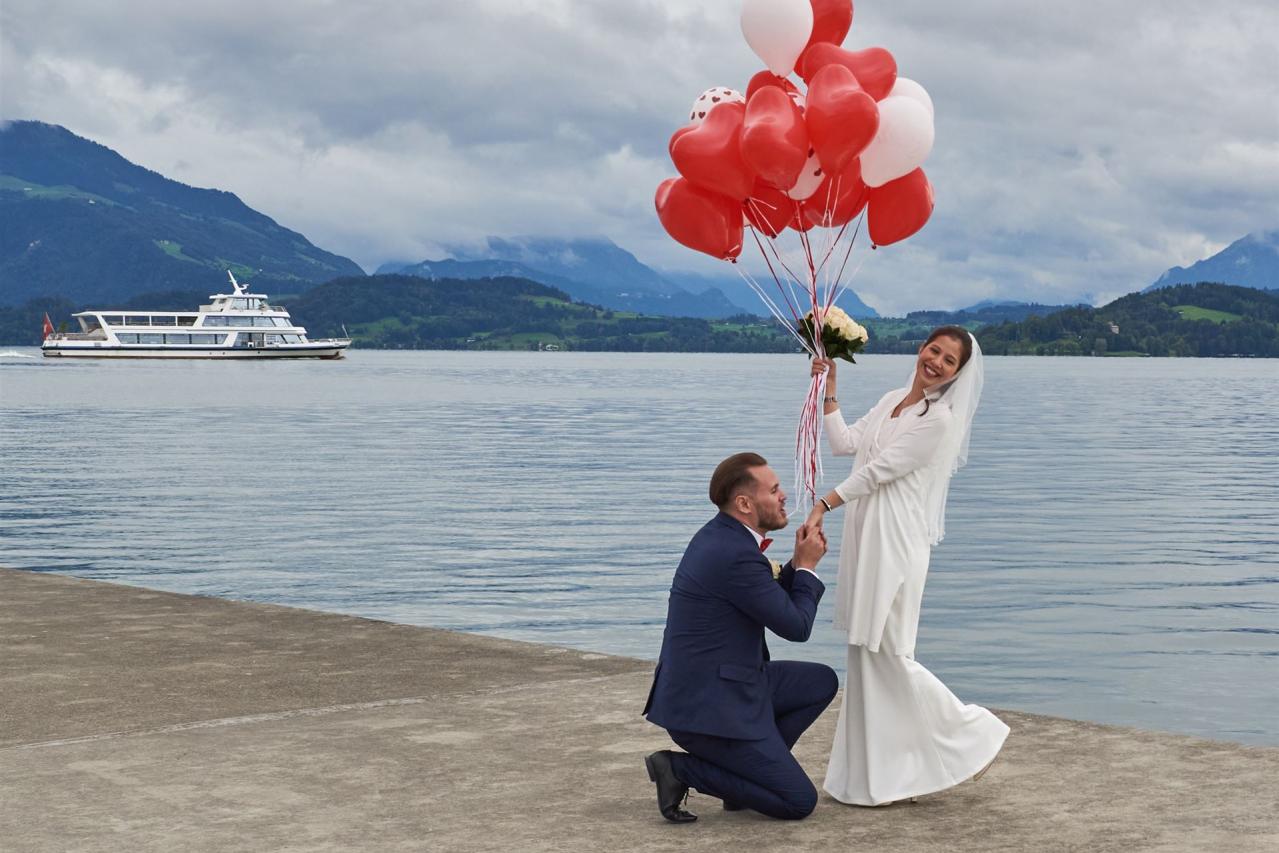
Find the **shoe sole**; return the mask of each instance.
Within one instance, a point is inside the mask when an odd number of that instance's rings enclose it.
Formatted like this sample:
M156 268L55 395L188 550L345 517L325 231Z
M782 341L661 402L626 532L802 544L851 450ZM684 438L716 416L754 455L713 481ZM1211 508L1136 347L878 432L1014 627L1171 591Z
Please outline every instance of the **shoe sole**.
M654 767L651 756L646 756L644 760L647 772L650 779L655 785L657 782L657 774Z

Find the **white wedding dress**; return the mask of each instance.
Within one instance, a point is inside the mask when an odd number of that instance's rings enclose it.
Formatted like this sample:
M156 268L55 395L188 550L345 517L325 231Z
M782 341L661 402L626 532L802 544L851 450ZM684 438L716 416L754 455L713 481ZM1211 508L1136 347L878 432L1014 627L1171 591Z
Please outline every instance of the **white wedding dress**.
M857 455L852 475L835 489L847 503L836 593L836 624L848 641L847 683L823 789L844 803L872 806L944 790L972 777L996 757L1010 728L983 707L963 703L913 657L920 608L932 545L941 538L946 486L959 454L966 458L966 431L976 404L956 415L946 397L935 397L891 417L892 410L910 390L906 387L889 393L864 417L850 428L837 410L825 417L824 429L836 455Z

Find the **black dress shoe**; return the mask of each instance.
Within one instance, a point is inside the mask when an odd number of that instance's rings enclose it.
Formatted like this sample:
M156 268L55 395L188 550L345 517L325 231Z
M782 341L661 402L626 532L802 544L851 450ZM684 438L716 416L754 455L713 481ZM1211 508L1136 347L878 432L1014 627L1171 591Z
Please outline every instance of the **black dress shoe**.
M669 749L653 753L644 759L650 780L656 783L659 811L666 820L677 823L684 823L696 821L698 816L680 808L688 792L688 785L679 781L674 771Z

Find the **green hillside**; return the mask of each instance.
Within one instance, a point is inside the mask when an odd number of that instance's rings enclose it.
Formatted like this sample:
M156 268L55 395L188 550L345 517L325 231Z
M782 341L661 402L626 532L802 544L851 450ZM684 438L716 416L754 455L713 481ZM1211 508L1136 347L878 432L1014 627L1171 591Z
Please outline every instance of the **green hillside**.
M410 276L390 275L337 279L287 301L290 312L316 336L340 335L344 326L359 346L381 348L523 350L553 345L564 349L593 351L732 352L790 352L795 348L770 324L756 318L723 321L649 316L572 302L567 293L526 279L504 277L485 279L422 279Z
M364 274L354 262L315 247L306 238L251 209L232 193L190 187L133 164L109 149L54 125L20 120L2 126L0 138L0 305L19 305L37 297L60 297L79 304L91 303L96 307L147 292L196 289L206 295L225 288L227 268L273 295L297 292L338 276Z
M978 338L985 352L993 354L1040 355L1124 355L1217 357L1232 356L1279 357L1279 293L1213 283L1181 285L1125 296L1101 308L1073 307L1046 316L994 325L980 331Z

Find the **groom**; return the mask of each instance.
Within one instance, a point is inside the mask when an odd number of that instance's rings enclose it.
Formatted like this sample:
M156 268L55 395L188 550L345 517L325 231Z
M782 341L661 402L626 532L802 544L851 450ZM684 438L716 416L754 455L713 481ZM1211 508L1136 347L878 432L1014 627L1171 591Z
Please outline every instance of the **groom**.
M807 641L824 587L813 570L827 549L823 532L803 525L798 531L793 559L775 580L771 563L761 552L772 542L764 535L786 527L785 494L767 461L755 453L739 453L720 462L711 479L709 495L720 512L694 535L675 574L670 593L666 626L653 684L643 713L687 752L659 751L644 759L651 779L656 783L659 810L667 820L680 823L697 820L680 806L689 788L723 799L725 810L751 809L775 818L800 819L812 813L818 799L815 788L790 749L837 694L837 674L826 665L804 662L771 662L764 638L764 627L789 641Z

